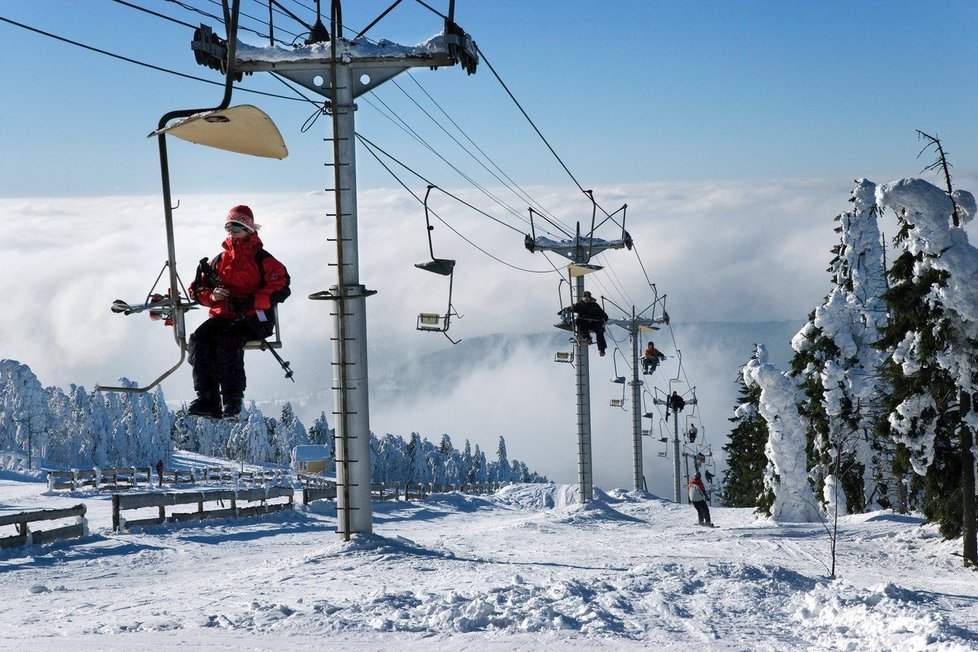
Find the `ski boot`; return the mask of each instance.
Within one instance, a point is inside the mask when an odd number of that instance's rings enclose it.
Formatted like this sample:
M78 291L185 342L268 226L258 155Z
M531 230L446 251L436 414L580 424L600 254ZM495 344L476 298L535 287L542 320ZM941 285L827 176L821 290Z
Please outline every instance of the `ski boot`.
M234 421L238 420L242 407L242 394L232 394L224 396L223 405L223 418L226 420L230 420Z
M210 418L220 419L222 415L221 405L216 393L204 391L205 392L198 392L197 398L189 404L187 411L188 415Z

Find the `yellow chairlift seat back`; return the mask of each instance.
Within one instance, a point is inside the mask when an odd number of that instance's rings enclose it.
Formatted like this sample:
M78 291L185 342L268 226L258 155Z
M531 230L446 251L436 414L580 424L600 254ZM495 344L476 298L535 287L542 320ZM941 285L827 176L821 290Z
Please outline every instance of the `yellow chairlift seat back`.
M202 112L176 122L150 134L151 137L164 133L195 143L233 152L268 158L284 159L288 154L287 148L277 127L268 115L253 105L240 105L220 110Z

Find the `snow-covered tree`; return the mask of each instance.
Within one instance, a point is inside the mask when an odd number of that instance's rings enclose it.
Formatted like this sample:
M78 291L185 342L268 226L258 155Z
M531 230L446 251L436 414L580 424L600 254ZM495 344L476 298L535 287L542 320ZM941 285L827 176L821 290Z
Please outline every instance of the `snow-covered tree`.
M304 445L310 443L305 427L294 413L291 403L287 401L282 408L281 416L276 425L274 433L274 438L277 460L290 460L292 448L298 445Z
M744 384L748 387L756 385L761 389L758 410L768 424L769 436L765 449L768 464L765 476L765 487L773 493L771 515L774 520L794 522L813 522L819 519L813 492L809 484L805 451L807 431L807 425L798 413L798 391L791 379L769 362L766 347L758 344L756 354L743 369Z
M488 463L486 456L480 449L478 443L475 447L475 451L472 456L471 466L468 475L468 482L481 484L490 482Z
M433 477L427 454L425 448L427 441L422 439L418 433L413 432L407 445L406 456L408 463L408 470L404 481L414 483L428 483L433 481Z
M45 449L48 435L55 424L48 405L48 396L41 384L28 366L13 360L0 360L0 449L12 450L21 453L33 461L38 452Z
M765 449L769 436L766 422L759 414L761 387L755 384L749 387L744 381L744 368L740 369L737 380L740 386L738 401L733 417L729 419L734 425L723 448L726 453L727 467L723 482L723 501L725 505L735 507L754 507L769 514L774 495L765 490L764 476L767 463Z
M880 379L883 356L874 346L886 321L886 307L882 296L886 289L881 238L877 222L875 183L860 178L850 197L853 209L836 217L841 242L833 248L834 257L829 268L835 286L820 307L813 311L808 322L791 341L795 353L791 370L805 397L798 409L809 424L812 477L820 490L829 474L842 472L832 489L835 497L840 491L854 498L858 506L867 505L879 496L879 485L886 485L880 444L872 438L883 392Z
M500 434L497 449L497 453L493 471L492 481L499 482L511 482L510 474L511 470L506 450L505 438Z
M402 438L388 433L377 440L376 466L372 474L373 481L385 483L393 483L397 482L402 484L409 481L409 458L407 452L407 444Z
M229 443L229 449L235 459L259 463L274 461L274 450L264 417L252 401L237 423L232 427Z
M939 521L944 536L955 536L962 528L962 505L971 504L966 533L965 558L975 564L974 535L974 432L978 424L978 416L971 405L978 389L978 250L971 246L963 226L976 214L976 200L971 193L951 190L948 174L947 192L921 179L903 179L878 188L876 194L880 207L896 210L900 226L896 241L904 250L891 269L891 289L885 297L893 310L892 326L885 331L884 343L892 350L890 370L893 384L889 422L895 440L902 446L916 475L924 476L924 510L929 518Z

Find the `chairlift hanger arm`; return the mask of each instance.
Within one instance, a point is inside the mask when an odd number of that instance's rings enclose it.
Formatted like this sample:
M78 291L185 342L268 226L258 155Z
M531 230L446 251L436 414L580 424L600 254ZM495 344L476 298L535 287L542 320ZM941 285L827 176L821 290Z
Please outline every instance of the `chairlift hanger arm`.
M172 212L173 208L171 194L165 133L161 131L171 119L193 115L201 110L178 110L166 113L160 119L157 132L160 159L167 247L167 264L169 268L169 298L172 303L172 315L174 334L180 353L178 361L150 384L142 387L95 386L97 391L114 391L126 393L142 393L147 392L156 386L180 367L186 358L187 348L186 328L183 314L189 307L184 305L179 294L180 281L177 272ZM228 59L226 67L225 92L219 109L226 108L231 100L233 72L231 68L236 38L240 0L232 0L233 4L228 19Z
M129 393L144 393L149 391L158 385L180 367L186 358L186 345L182 340L179 344L180 352L180 356L177 362L151 383L143 387L102 386L97 384L94 391L99 391Z

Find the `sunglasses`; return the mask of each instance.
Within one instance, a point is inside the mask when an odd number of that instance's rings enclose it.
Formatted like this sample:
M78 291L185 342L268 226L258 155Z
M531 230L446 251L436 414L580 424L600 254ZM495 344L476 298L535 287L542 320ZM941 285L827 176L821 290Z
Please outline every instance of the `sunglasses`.
M225 225L225 231L232 233L238 233L249 230L244 226L239 224L233 223L229 223Z

